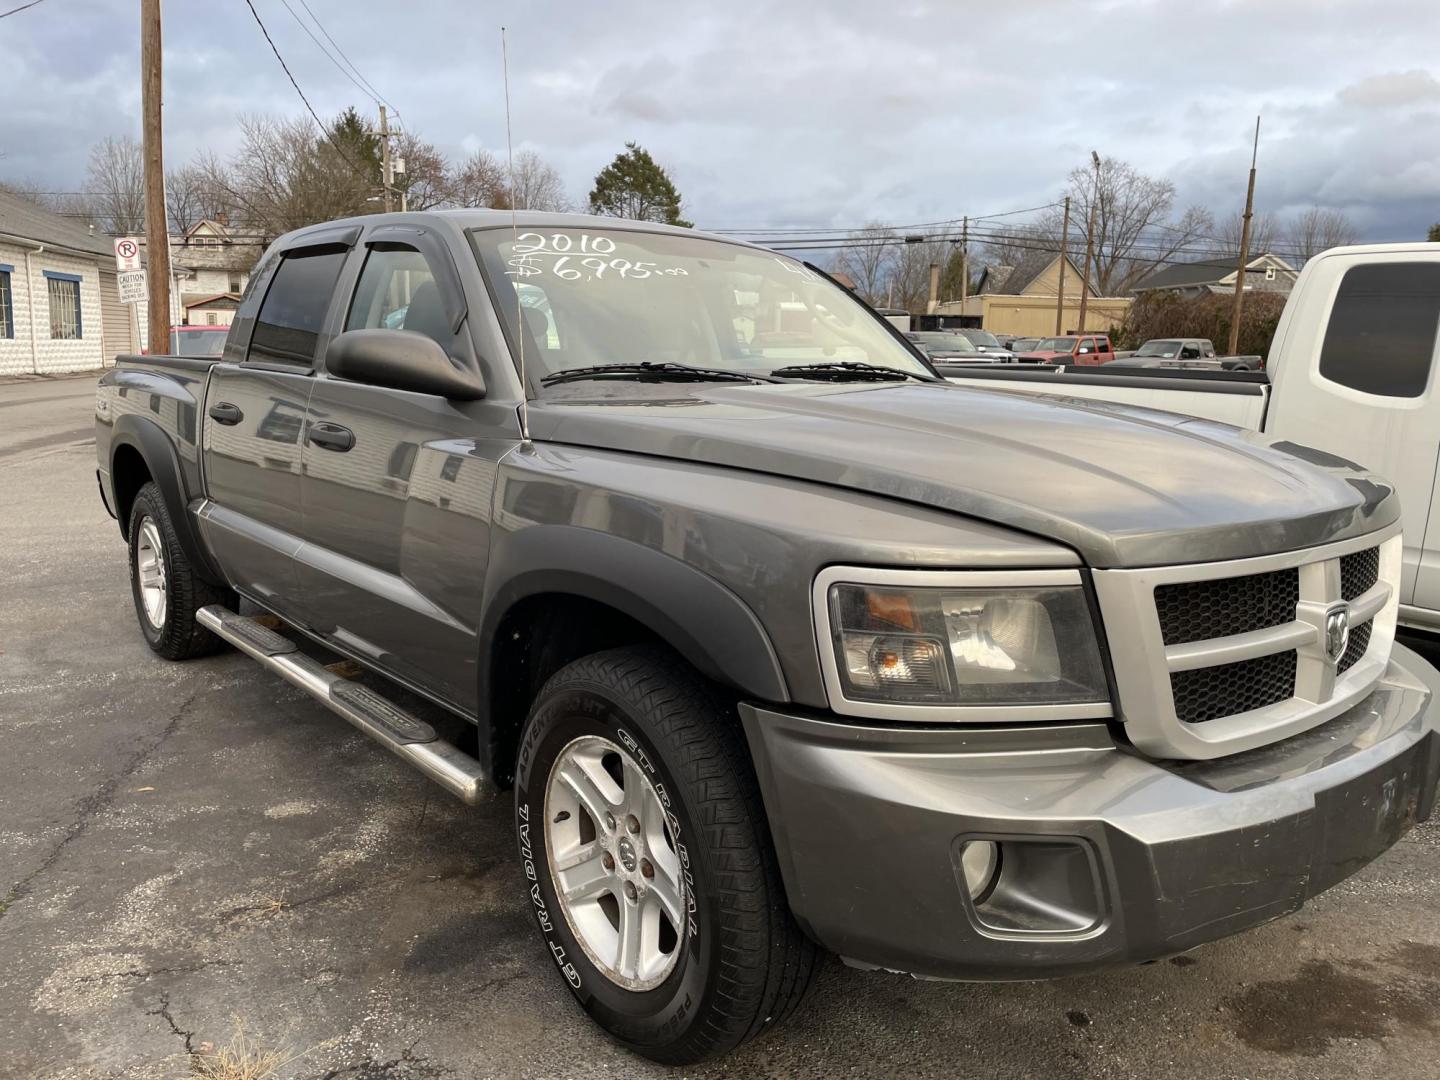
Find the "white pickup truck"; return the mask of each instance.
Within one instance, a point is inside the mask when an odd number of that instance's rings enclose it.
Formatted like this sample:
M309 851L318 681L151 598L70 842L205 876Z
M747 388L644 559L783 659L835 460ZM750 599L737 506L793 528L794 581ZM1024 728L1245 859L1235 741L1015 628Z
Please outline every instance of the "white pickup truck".
M948 379L980 387L1049 394L1185 414L1254 430L1260 442L1280 444L1320 465L1360 463L1398 485L1403 511L1404 553L1400 622L1419 628L1440 630L1440 489L1436 482L1440 456L1440 379L1436 373L1437 329L1440 325L1440 244L1408 243L1334 248L1310 260L1298 279L1278 326L1264 372L1122 367L991 369L941 367Z

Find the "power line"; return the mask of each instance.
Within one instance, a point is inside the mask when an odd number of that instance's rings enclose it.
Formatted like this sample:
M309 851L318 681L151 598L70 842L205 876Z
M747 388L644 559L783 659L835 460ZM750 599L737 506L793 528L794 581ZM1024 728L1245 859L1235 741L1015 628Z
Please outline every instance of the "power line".
M30 2L26 3L7 11L0 13L0 18L4 18L21 12L37 5L44 0L30 0Z
M331 54L290 5L288 0L281 0L282 4L313 42L342 75L374 103L378 106L379 102L378 97L364 86L340 64L338 60Z
M386 105L395 113L397 118L403 119L400 110L387 100L360 71L334 39L310 7L306 0L299 1L326 39L359 79L370 91L378 102Z
M252 0L245 0L256 22L294 89L322 134L357 177L369 182L370 178L358 167L340 147L328 129L321 121L296 81L288 66L279 51L254 6Z

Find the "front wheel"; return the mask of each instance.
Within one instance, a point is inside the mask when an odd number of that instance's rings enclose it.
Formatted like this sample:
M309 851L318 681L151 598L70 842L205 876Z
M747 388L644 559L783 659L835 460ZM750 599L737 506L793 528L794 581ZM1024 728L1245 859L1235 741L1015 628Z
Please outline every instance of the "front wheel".
M793 1011L815 976L821 953L797 928L786 903L752 766L731 704L680 659L656 647L616 649L579 660L558 672L541 691L523 733L516 777L516 813L530 902L552 958L586 1011L618 1040L647 1057L669 1064L691 1064L728 1051Z

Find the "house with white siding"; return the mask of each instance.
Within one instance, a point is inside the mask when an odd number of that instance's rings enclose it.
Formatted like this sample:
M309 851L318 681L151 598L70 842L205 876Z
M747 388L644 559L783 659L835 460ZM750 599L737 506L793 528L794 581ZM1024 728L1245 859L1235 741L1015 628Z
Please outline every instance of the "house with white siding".
M0 376L27 373L48 374L95 369L111 364L117 353L138 351L134 312L119 300L112 239L76 222L44 210L25 198L0 190Z

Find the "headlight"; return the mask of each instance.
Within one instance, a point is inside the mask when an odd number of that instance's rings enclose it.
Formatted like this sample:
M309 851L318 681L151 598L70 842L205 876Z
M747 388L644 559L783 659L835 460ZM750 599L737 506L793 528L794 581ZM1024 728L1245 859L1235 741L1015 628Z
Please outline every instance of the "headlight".
M919 574L927 583L913 585L839 580L823 583L825 611L839 689L846 700L904 706L979 707L1107 705L1109 695L1092 616L1075 571L1033 574L1036 585L1024 584L1027 573ZM904 571L854 571L884 579L904 579ZM951 587L931 585L928 580L949 578L978 583ZM986 578L1004 582L987 586Z

